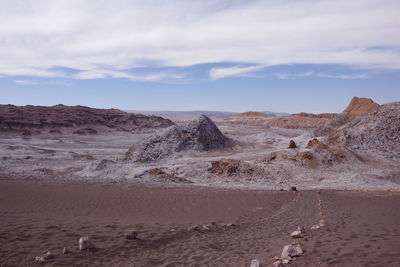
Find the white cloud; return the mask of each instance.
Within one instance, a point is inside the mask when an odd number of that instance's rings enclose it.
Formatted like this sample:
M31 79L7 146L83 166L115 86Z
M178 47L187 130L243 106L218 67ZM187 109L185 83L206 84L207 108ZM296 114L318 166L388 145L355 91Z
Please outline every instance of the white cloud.
M212 68L209 72L209 77L212 79L219 79L229 77L239 77L248 76L250 72L251 73L259 71L265 68L265 66L249 66L245 67L241 66L234 66L232 67L216 68Z
M369 77L370 77L370 73L350 74L332 74L320 72L308 71L310 72L296 73L274 73L274 76L279 79L294 79L308 77L331 78L329 79L365 79Z
M292 79L306 77L310 77L315 75L316 74L312 71L308 71L310 72L296 73L275 73L274 75L279 79Z
M325 0L239 1L212 0L196 1L174 0L170 1L156 0L141 1L135 0L102 1L94 0L28 0L24 1L2 0L0 6L0 75L23 75L47 77L68 77L65 72L53 70L59 66L82 71L72 77L82 79L110 77L149 81L172 78L171 74L159 73L143 75L126 70L137 67L168 66L186 66L205 63L236 62L239 66L228 69L213 69L209 76L216 78L245 74L246 70L240 64L266 65L297 64L342 64L362 68L377 68L400 69L400 21L398 17L400 10L400 0L343 0L329 1Z
M19 85L37 85L38 83L36 81L32 80L15 80L14 82Z

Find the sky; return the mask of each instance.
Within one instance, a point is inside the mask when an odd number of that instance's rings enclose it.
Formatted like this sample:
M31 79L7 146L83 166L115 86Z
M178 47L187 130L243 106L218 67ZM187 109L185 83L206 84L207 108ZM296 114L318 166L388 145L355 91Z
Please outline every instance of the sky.
M83 105L101 108L115 108L137 110L199 110L240 111L315 112L341 112L353 96L368 97L381 104L400 100L400 1L396 0L216 0L149 0L143 1L129 0L0 0L0 103L20 105Z

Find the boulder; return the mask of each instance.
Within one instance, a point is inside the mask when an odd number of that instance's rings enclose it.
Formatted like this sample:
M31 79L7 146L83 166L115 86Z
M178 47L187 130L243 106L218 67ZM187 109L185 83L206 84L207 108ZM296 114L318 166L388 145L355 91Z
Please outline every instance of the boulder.
M125 238L129 240L137 239L138 233L134 231L130 230L128 231L126 231L124 235Z
M46 253L42 256L36 256L35 259L36 262L45 262L55 257L54 256L50 251Z
M302 238L304 233L303 229L301 227L297 227L297 229L290 234L291 237L296 238Z
M290 140L288 147L289 149L293 149L298 147L297 146L296 143L292 140Z
M254 258L251 262L250 267L259 267L260 265L259 261L255 259Z
M284 246L283 251L282 249L281 259L287 258L300 256L303 252L301 245L298 243L294 243Z
M95 250L95 246L94 245L89 239L89 237L81 237L79 240L79 250L88 250L92 251Z

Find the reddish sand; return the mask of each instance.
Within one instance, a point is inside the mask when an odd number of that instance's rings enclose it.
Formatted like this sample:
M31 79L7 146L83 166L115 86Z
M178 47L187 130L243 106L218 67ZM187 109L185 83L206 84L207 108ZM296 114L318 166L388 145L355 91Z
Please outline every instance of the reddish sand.
M56 256L45 265L52 266L225 266L249 266L251 259L257 259L265 266L271 266L274 256L280 255L283 246L292 241L288 234L299 225L307 228L306 238L299 240L305 251L304 255L296 259L290 266L400 266L400 194L391 192L378 192L322 191L321 195L314 191L289 192L252 190L230 190L188 187L184 188L168 188L110 184L100 184L44 181L11 180L3 179L0 183L0 252L1 266L32 266L34 257L50 250ZM234 222L237 226L220 228L209 232L187 231L190 225L207 223L212 220L221 223ZM91 236L98 250L94 252L78 252L78 240L81 235ZM139 232L139 240L124 240L123 232L131 228ZM325 226L313 232L308 228L322 218L328 220ZM68 247L72 252L63 256L62 247Z

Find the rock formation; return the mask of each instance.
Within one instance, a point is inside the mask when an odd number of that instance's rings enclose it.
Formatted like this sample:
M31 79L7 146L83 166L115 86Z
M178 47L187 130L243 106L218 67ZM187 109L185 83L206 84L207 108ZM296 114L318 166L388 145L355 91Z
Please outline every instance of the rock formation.
M328 121L322 126L317 129L314 133L315 136L324 136L330 134L345 124L361 116L372 112L378 109L379 105L372 100L368 98L363 98L353 97L353 98L347 108L340 114L336 117Z
M348 114L349 120L351 120L355 118L374 111L378 109L380 105L376 103L372 100L368 98L363 98L353 97L349 105L344 111L344 112Z
M333 133L329 137L329 141L332 143L345 145L353 149L370 150L380 152L387 156L396 158L400 158L400 102L393 103L387 104L380 106L376 111L364 115L355 119Z
M203 115L185 124L172 126L163 131L162 133L153 135L134 145L128 150L123 161L143 162L147 162L161 159L169 156L175 153L183 151L208 151L214 149L219 149L231 146L232 142L230 139L223 135L211 119Z
M297 114L292 114L292 115L273 118L268 121L267 125L273 127L292 129L315 129L322 126L329 120L336 117L338 115L331 113L318 114L302 113Z
M147 116L139 114L134 114L115 109L97 109L81 106L70 106L58 105L50 107L38 106L26 106L0 105L0 132L15 131L22 131L36 132L28 130L49 129L49 132L59 133L59 128L68 128L77 129L75 134L93 134L97 132L90 127L101 126L122 131L134 131L142 129L155 128L166 128L175 124L170 120L155 116Z
M288 147L289 149L293 149L298 147L297 146L295 142L296 141L290 140Z

